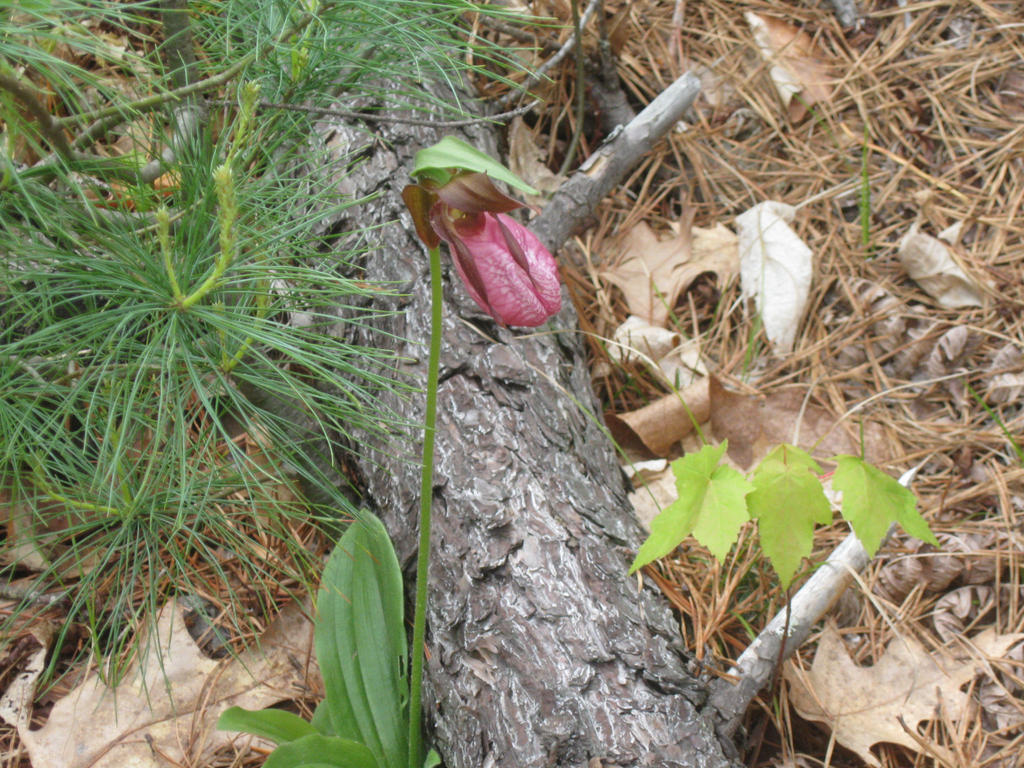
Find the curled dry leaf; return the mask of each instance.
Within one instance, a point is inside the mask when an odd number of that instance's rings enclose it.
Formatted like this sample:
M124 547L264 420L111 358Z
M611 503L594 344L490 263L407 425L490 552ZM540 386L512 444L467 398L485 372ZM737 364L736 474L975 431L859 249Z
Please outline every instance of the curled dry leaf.
M680 392L669 394L640 409L620 415L609 413L605 415L606 423L617 443L625 450L643 450L655 456L668 456L678 445L680 440L693 430L694 419L699 424L705 422L709 415L708 379L700 379Z
M967 373L970 359L981 343L981 337L964 325L956 325L942 334L924 362L924 373L928 379L938 379L957 373ZM962 405L966 397L966 388L962 377L941 382L957 405Z
M682 292L702 273L713 272L724 282L739 271L734 236L721 225L711 230L691 229L692 214L671 225L673 233L664 240L644 222L639 222L620 239L621 255L614 266L602 272L601 276L621 290L630 312L656 326L664 327Z
M1011 342L1002 346L993 355L987 371L991 375L986 388L987 398L996 403L1011 403L1019 400L1024 392L1024 356L1019 345Z
M681 335L659 326L651 325L647 320L631 314L612 334L612 343L608 348L609 357L617 362L622 363L639 358L654 361L660 360L683 341Z
M986 583L994 578L998 560L994 551L1000 547L1000 537L996 534L956 534L941 532L935 535L942 545L939 550L924 542L911 538L901 543L902 552L889 555L879 572L873 588L875 593L895 603L900 603L915 587L927 592L941 592L956 580L968 584Z
M811 670L803 670L793 660L786 665L784 676L790 685L790 701L803 718L825 724L835 735L836 741L856 753L869 766L881 766L870 748L878 742L890 742L906 746L914 753L919 752L919 744L904 728L901 721L915 733L920 722L936 717L940 711L953 722L961 720L967 712L969 697L959 689L990 668L990 660L1002 659L1008 648L1024 638L1024 634L997 635L992 628L970 639L966 650L955 658L930 653L913 637L896 637L889 643L883 656L872 666L859 666L850 656L839 632L830 622L821 634ZM951 765L955 763L948 751L936 745L931 748Z
M992 618L990 614L997 607L1003 615L1015 605L1020 605L1024 595L1024 588L1012 586L1007 584L1000 585L999 590L987 584L969 584L950 591L937 600L932 612L933 624L936 632L945 644L951 643L968 629L981 621Z
M516 117L510 126L508 159L510 170L541 193L541 196L524 195L525 201L532 206L542 206L547 196L555 192L564 181L564 177L551 171L544 162L544 152L535 144L532 133L521 117Z
M783 104L787 108L790 120L797 121L803 118L809 106L829 100L831 96L833 80L830 74L824 53L807 33L784 21L773 17L747 12L746 18L762 56L771 66L770 75ZM798 93L799 99L793 100Z
M972 584L949 592L937 601L933 610L933 622L936 632L946 645L950 645L963 636L969 628L990 619L994 615L1012 615L1014 608L1024 602L1024 588L1003 584L996 588L987 584ZM1004 659L1017 662L1008 675L997 669L995 677L983 678L977 690L977 699L987 729L991 731L1017 727L1024 724L1024 705L1019 696L1021 689L1019 671L1024 661L1024 643L1016 645L1005 653Z
M742 290L745 297L754 299L768 339L782 352L789 352L793 348L799 324L805 311L810 288L813 266L812 252L789 226L795 216L795 210L792 206L776 201L765 201L749 209L736 219L739 231L739 253Z
M614 331L608 356L620 363L636 358L647 364L653 372L672 389L685 388L698 379L707 375L707 370L701 358L699 339L684 339L681 335L660 327L650 325L647 321L635 316L630 316Z
M1008 662L1013 662L1012 667L1016 672L1005 673L1001 669L996 672L997 680L989 677L982 680L977 691L978 704L982 713L983 723L988 732L999 731L1006 733L1012 729L1020 728L1024 723L1024 701L1020 695L1024 688L1021 684L1019 670L1024 669L1024 643L1019 643L1006 652L1004 659Z
M700 339L695 338L686 340L658 360L659 371L662 378L671 389L676 390L687 387L704 378L708 375L708 371L702 359Z
M915 222L900 242L898 252L899 260L910 277L945 308L979 307L984 305L985 288L979 281L969 276L957 262L947 242L921 232Z
M956 325L948 330L941 336L925 362L925 372L929 378L939 378L958 371L966 371L965 366L971 355L979 346L980 340L977 334L972 334L969 328L963 325Z

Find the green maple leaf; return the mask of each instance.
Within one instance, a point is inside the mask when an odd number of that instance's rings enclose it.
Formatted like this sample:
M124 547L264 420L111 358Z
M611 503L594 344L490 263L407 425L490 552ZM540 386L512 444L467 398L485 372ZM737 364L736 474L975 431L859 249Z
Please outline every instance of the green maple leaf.
M838 465L833 477L833 487L843 492L842 515L851 525L860 542L871 557L876 553L884 536L893 522L899 523L908 534L939 547L938 541L916 509L917 500L913 493L888 475L855 456L843 455L834 458Z
M761 548L769 558L778 576L783 589L787 589L802 559L811 554L815 524L828 524L832 518L831 508L818 477L822 470L809 454L791 445L783 444L772 450L757 467L752 476L754 490L747 497L746 501L751 517L757 519Z
M630 569L631 573L651 562L670 553L691 533L721 561L725 558L743 523L749 519L744 497L754 488L737 470L719 464L727 446L727 441L718 446L706 446L699 451L672 462L671 466L676 478L677 500L664 509L651 523L651 534L641 547Z

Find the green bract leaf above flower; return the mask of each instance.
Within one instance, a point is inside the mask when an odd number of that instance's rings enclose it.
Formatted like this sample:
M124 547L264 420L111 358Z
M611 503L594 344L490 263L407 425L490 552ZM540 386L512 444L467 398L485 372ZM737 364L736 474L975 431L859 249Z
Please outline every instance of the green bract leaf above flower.
M504 182L510 186L527 194L538 195L538 191L524 182L500 163L481 151L454 137L446 136L436 144L417 151L411 176L422 181L428 179L441 186L449 181L453 170L470 171L486 174L492 179Z

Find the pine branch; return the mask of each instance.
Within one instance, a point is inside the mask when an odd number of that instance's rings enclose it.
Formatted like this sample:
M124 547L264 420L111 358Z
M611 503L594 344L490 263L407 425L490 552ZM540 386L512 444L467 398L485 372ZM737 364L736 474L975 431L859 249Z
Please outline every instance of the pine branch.
M280 32L278 36L269 40L218 74L163 93L152 95L126 104L116 105L70 116L56 121L61 128L93 121L75 140L72 146L80 150L89 146L115 127L128 119L130 115L137 115L160 108L166 104L184 100L219 87L230 81L256 60L265 56L274 48L292 36L298 34L317 18L317 14L305 11L297 21ZM326 2L319 10L325 12L334 5Z
M41 134L50 145L65 161L69 162L73 160L75 156L62 128L39 101L33 88L14 76L0 73L0 87L7 91L20 101L25 108L38 123Z

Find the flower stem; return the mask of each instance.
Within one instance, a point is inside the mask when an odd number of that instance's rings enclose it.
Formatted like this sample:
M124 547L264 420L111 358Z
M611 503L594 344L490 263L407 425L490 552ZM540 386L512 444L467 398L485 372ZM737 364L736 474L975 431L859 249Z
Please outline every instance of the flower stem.
M434 445L442 327L442 293L440 247L429 248L431 281L431 334L429 351L422 467L419 546L418 551L411 668L409 714L409 768L420 768L422 757L421 693L424 656L425 626L425 612L427 597L430 538Z

